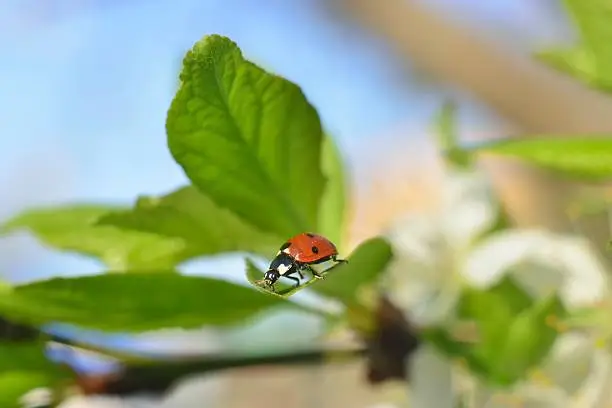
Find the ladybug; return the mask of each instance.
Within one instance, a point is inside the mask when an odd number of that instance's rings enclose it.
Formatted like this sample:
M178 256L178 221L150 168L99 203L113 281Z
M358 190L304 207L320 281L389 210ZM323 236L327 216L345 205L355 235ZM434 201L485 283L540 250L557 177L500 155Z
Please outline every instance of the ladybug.
M330 260L339 263L345 263L349 261L342 259L337 259L338 251L335 245L329 240L323 236L311 233L301 233L291 238L281 246L278 252L273 260L264 276L263 283L274 292L274 283L281 277L285 277L296 282L295 288L300 285L300 280L293 274L297 274L301 279L305 279L302 273L303 270L309 270L316 279L323 278L311 265L322 263Z

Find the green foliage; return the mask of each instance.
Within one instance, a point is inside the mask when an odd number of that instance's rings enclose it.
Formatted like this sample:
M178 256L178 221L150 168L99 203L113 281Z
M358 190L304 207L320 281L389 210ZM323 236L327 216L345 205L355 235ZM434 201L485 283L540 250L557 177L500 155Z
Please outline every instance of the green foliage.
M327 136L323 141L322 150L322 160L321 165L323 173L327 180L326 187L321 201L319 215L318 232L337 244L338 248L342 248L342 242L346 219L347 193L345 167L341 153L331 137Z
M327 274L325 279L320 281L317 285L313 286L313 290L320 294L340 301L346 304L351 304L357 301L358 290L363 287L373 283L385 269L392 257L392 249L388 242L382 238L377 237L365 241L358 246L348 258L351 262L340 264Z
M306 282L297 287L292 283L287 284L281 279L275 284L276 292L271 292L259 283L263 278L264 272L258 269L251 261L247 259L247 279L262 291L277 296L286 298L301 290L312 286L312 290L324 296L336 299L346 304L354 303L360 287L372 283L384 270L392 256L391 248L388 242L381 238L374 238L364 242L358 246L348 258L351 262L337 264L323 271L317 270L325 278L319 279L312 277ZM311 275L308 271L304 271L305 276Z
M473 163L470 155L460 148L456 117L457 115L457 105L451 101L446 101L437 114L434 120L434 128L438 146L445 158L448 164L459 169L470 168Z
M288 236L317 228L321 197L325 188L325 179L320 167L323 132L317 112L309 103L298 86L283 78L270 74L244 58L235 43L225 37L213 35L200 40L186 55L181 74L181 85L168 112L166 126L170 151L195 186L202 190L218 205L229 209L262 230Z
M576 25L580 36L578 44L571 49L556 49L542 51L536 54L539 59L553 67L574 77L596 88L612 92L612 49L609 45L612 41L612 27L610 23L612 16L612 8L607 0L565 0L564 5L571 18Z
M555 320L564 317L566 312L559 297L556 294L536 303L515 317L508 328L507 336L499 353L494 360L493 368L496 375L503 380L511 381L521 379L527 369L535 367L545 358L552 347L559 333L557 328L549 324L549 319Z
M53 381L53 377L50 377L47 372L39 371L32 372L30 371L15 370L15 371L0 373L0 398L0 405L4 408L24 408L19 401L23 395L34 389L42 387L48 387Z
M275 291L272 291L262 285L261 281L264 276L264 271L260 270L250 259L246 259L246 276L248 281L261 292L274 296L282 298L287 298L299 291L307 288L317 282L317 279L311 279L297 287L296 287L294 283L288 283L281 278L275 285Z
M259 313L274 306L299 307L296 303L262 295L251 288L212 278L185 276L177 274L141 271L137 274L111 274L71 278L57 278L14 287L0 298L0 314L8 317L15 321L33 325L38 325L56 321L102 330L131 331L143 331L171 327L192 328L207 325L231 325L241 323Z
M281 238L260 232L251 225L247 224L232 212L218 206L207 196L192 186L185 186L167 195L160 197L151 197L147 196L139 197L133 209L111 212L101 217L98 222L102 225L110 225L124 229L156 234L171 239L179 239L189 248L192 254L201 256L234 251L244 251L262 255L268 255L273 252Z
M0 342L0 406L8 408L14 407L18 408L17 400L31 389L41 387L52 387L68 377L69 373L48 360L44 354L42 344L38 342L16 343Z
M23 342L7 342L0 341L0 356L3 356L0 360L0 374L17 370L24 371L54 371L58 368L46 358L44 354L42 345L39 341Z
M507 139L481 144L467 149L473 153L491 153L520 159L546 169L561 173L566 176L582 180L597 181L604 181L612 178L612 138L597 137L583 138L569 138L561 136L551 137L529 136L523 138Z
M508 386L522 378L528 370L536 366L545 358L558 335L557 329L547 324L550 318L563 320L566 312L557 294L542 301L535 301L507 276L493 287L486 290L466 288L461 297L457 310L458 317L461 321L474 322L477 326L479 340L473 344L455 342L449 333L439 329L430 329L425 332L425 337L449 355L463 358L474 372L480 374L485 380L497 385Z
M238 46L226 37L211 35L198 42L185 56L178 90L167 114L166 127L170 152L192 183L160 197L140 196L131 208L96 205L74 205L27 211L6 222L1 231L5 234L25 228L49 246L98 258L112 271L127 272L84 277L51 279L13 287L0 281L0 314L18 322L37 325L58 321L101 330L130 332L175 327L225 326L240 324L257 315L278 307L291 308L321 315L330 320L339 318L286 299L304 289L347 305L342 317L358 332L374 323L375 314L360 296L361 289L374 288L393 256L390 244L383 238L367 239L348 256L349 264L340 264L322 272L325 279L311 279L298 287L278 281L276 294L258 285L264 273L246 258L246 275L253 288L217 279L174 274L182 262L197 257L240 251L270 259L283 241L297 233L311 231L325 235L342 248L348 196L345 165L334 141L323 133L318 114L297 85L268 72L244 58ZM546 356L558 334L547 322L551 316L563 320L566 313L557 295L537 302L508 277L487 290L464 288L456 310L458 320L476 323L480 339L475 343L457 342L446 328L426 328L421 336L451 356L464 359L472 371L494 385L512 385ZM498 141L469 148L460 147L456 122L456 107L450 102L444 105L436 119L438 143L454 171L471 167L478 154L489 153L513 157L581 179L603 181L612 176L612 139L540 137ZM604 2L566 1L583 34L579 49L549 54L549 60L603 88L610 86L611 52L601 39L612 34L602 13ZM0 345L0 391L0 406L11 406L15 398L35 386L46 385L61 377L44 358L40 344ZM496 224L481 237L509 226L507 214L502 210ZM558 58L560 54L581 60L583 67Z
M147 269L164 269L171 268L192 256L194 252L181 239L134 231L121 230L113 227L96 225L98 218L110 211L119 209L114 207L90 205L68 205L63 207L34 209L23 212L5 223L0 232L6 234L22 229L27 229L45 244L61 250L74 252L98 258L110 268L117 271Z

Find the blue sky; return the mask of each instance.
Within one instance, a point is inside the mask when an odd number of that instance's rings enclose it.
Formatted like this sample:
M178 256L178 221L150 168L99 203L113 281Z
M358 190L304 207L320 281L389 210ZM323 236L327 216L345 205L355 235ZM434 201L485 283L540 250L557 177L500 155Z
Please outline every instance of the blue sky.
M349 155L364 140L410 120L425 126L444 95L425 91L422 87L411 83L382 44L350 27L336 24L309 0L185 0L79 1L61 0L7 0L0 5L0 198L0 218L7 217L25 206L75 201L129 202L136 194L165 192L187 182L179 167L172 161L165 144L164 115L174 93L182 54L204 35L217 32L235 40L248 58L297 82L318 109L324 123ZM433 4L454 17L487 28L495 26L498 33L515 33L514 41L521 46L559 36L559 25L545 19L540 3L529 0L498 0L494 2L437 0ZM20 281L52 275L93 273L101 268L96 262L43 249L29 238L20 237L1 240L0 274ZM231 269L241 276L242 261L219 261L189 268L207 270ZM482 120L482 114L477 107L466 114L467 121ZM519 29L520 24L528 24L527 29Z

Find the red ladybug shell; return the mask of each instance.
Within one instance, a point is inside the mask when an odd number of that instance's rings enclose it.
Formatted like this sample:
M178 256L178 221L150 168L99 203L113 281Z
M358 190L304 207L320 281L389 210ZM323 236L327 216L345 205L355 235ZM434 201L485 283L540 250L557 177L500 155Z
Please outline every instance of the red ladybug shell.
M309 233L301 233L291 238L281 247L281 251L289 255L299 262L308 264L317 262L338 254L336 246L328 239L320 235Z

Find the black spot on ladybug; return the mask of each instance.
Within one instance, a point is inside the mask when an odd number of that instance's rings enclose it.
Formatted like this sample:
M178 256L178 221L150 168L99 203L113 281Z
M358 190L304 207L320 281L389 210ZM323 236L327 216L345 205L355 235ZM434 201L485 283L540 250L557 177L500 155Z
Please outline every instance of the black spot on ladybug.
M282 251L286 249L291 246L291 243L290 242L286 242L280 247L280 251Z
M317 247L315 246L314 245L311 249L314 254L317 254L319 251Z
M308 233L304 234L311 238L315 237L315 235L311 233Z

